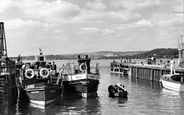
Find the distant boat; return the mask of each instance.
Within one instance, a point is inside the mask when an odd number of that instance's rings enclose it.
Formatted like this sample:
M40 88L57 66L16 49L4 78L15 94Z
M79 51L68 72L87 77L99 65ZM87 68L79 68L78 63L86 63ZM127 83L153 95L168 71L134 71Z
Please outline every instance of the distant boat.
M184 91L184 75L180 74L164 74L166 75L162 75L161 78L161 82L164 88L166 88L174 91L178 91L179 92Z
M125 75L127 72L128 71L129 71L128 65L127 67L123 67L122 64L115 61L114 61L110 63L110 72L112 73L116 73Z
M64 73L63 76L63 77L64 95L73 96L81 97L82 98L86 98L93 97L97 96L97 92L100 78L99 70L99 66L98 63L95 63L95 64L90 66L90 63L91 59L87 57L89 56L87 55L86 54L85 58L81 58L79 54L78 59L78 65L69 65L65 67L67 71L69 71L68 73ZM93 66L93 70L91 70L92 66Z
M45 56L41 54L34 57L36 59L34 63L26 63L21 67L23 68L17 68L19 69L20 77L17 79L18 83L19 84L17 84L20 91L20 97L24 95L24 92L26 92L26 95L31 103L37 104L43 106L49 105L58 99L62 97L62 93L63 89L61 77L53 66L52 66L49 64L51 63L46 61L46 56Z

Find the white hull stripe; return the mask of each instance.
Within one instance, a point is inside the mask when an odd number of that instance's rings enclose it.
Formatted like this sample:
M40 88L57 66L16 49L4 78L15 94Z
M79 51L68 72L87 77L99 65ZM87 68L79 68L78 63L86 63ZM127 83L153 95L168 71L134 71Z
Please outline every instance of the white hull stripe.
M178 91L179 92L180 91L184 91L184 84L171 82L170 81L166 81L161 79L161 80L163 87L164 87L171 90Z
M38 105L44 106L51 103L55 101L57 99L51 99L53 100L49 100L45 102L46 101L42 101L30 100L30 102Z
M100 79L100 75L94 74L77 74L75 75L68 75L64 77L63 81L67 81L80 80L85 79L98 80Z

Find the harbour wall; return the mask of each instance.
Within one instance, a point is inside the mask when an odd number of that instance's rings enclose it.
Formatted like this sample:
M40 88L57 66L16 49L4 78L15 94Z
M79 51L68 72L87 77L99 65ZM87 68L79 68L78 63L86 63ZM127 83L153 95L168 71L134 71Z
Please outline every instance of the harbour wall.
M113 64L117 65L116 66L117 68L117 66L123 69L123 68L127 68L125 69L124 70L124 74L128 74L130 77L139 79L143 79L153 81L158 81L158 82L160 81L160 77L164 74L170 74L170 67L168 66L163 65L147 64L140 64L124 63L117 62ZM184 74L184 68L176 67L175 68L176 73ZM112 70L112 65L111 68Z

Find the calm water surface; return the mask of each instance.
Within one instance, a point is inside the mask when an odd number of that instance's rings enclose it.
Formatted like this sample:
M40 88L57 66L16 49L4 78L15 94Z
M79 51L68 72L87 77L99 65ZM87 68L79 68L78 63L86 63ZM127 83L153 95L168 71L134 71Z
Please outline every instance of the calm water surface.
M58 100L58 102L49 106L44 109L30 104L18 103L15 105L12 104L5 108L0 114L7 115L64 115L118 115L123 115L121 114L128 115L169 115L167 114L184 115L184 93L180 93L168 90L162 88L161 84L157 82L152 82L145 80L139 80L117 74L110 74L110 68L109 68L111 60L96 60L92 62L100 62L100 71L101 77L98 92L98 98L84 99L73 99ZM125 85L125 87L129 94L127 99L113 98L109 98L107 89L109 85L113 84L116 83L121 83ZM59 67L64 63L65 64L73 61L63 61L56 61Z

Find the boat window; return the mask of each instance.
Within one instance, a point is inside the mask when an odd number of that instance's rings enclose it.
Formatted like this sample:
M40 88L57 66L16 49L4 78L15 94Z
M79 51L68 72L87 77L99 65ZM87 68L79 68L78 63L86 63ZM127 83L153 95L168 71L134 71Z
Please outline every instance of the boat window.
M39 61L44 61L44 57L42 55L40 58L39 56Z
M173 75L175 76L171 76L172 79L176 81L180 81L181 76L177 75Z

